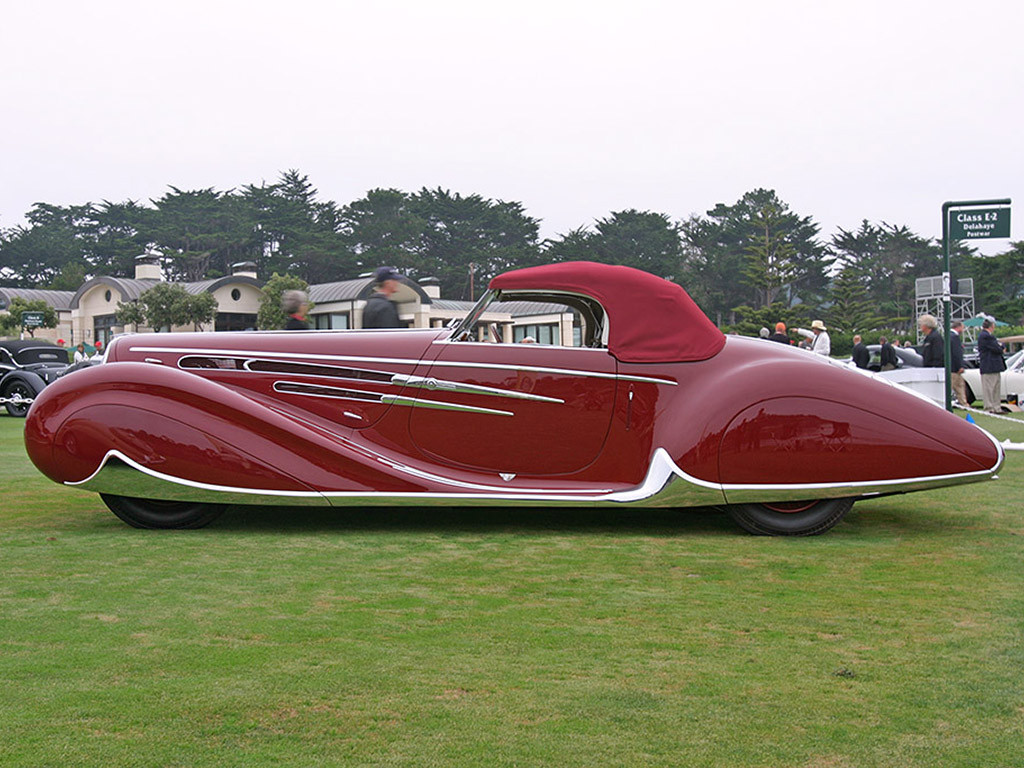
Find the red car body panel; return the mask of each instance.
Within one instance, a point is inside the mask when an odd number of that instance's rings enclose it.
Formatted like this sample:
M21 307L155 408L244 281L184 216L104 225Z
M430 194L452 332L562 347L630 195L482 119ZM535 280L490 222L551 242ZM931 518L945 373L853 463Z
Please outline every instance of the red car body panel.
M992 478L1003 458L999 446L988 434L907 391L802 351L763 341L730 337L708 358L687 361L625 362L608 349L456 341L452 330L427 330L133 335L115 339L104 364L75 373L47 387L30 410L24 438L31 460L52 480L93 490L140 497L275 503L390 503L399 498L442 499L451 502L635 503L677 506L877 495ZM114 465L129 469L136 482L106 476ZM659 325L639 307L635 323ZM716 346L714 326L702 343ZM619 309L609 322L627 322Z

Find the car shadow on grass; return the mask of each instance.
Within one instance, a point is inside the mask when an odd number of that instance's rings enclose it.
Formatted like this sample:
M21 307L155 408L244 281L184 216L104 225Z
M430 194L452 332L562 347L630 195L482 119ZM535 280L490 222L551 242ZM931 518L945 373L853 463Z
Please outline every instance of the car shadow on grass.
M347 531L396 532L417 531L451 533L500 532L542 535L547 533L592 535L596 533L660 535L703 534L731 535L741 533L727 515L713 508L659 509L624 509L521 507L419 507L410 506L351 508L291 508L254 506L230 508L207 529L213 531L272 533L307 531Z
M926 497L907 497L895 496L890 498L880 499L869 499L858 502L837 529L844 528L860 534L917 535L929 535L963 529L971 523L969 519L952 519L946 511L938 512L925 502Z

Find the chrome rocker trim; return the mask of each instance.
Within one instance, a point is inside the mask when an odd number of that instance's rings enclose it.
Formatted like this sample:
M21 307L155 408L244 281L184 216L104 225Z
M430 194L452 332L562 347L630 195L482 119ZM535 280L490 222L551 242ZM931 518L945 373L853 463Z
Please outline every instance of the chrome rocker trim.
M720 484L693 477L679 468L663 447L655 450L645 481L635 488L616 491L608 489L569 489L562 491L547 489L506 487L467 483L434 475L390 462L395 469L409 475L442 483L460 490L446 492L367 493L363 491L287 491L226 486L196 482L159 472L140 464L117 450L108 451L93 474L83 480L64 484L91 491L132 497L218 503L245 504L344 506L349 505L392 505L398 500L416 499L425 505L494 505L531 504L578 506L609 506L619 504L635 504L646 507L714 506L726 503L765 502L885 495L974 482L994 477L1005 457L1000 446L998 462L992 469L957 474L887 480L840 483L778 484Z

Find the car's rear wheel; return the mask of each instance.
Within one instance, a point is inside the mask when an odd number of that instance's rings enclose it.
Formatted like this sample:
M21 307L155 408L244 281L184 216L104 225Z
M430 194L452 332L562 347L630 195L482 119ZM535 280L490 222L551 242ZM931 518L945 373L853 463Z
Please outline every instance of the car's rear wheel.
M8 401L5 405L8 414L14 417L22 418L26 416L32 401L38 393L26 382L16 379L5 386L1 396Z
M846 498L789 502L777 502L769 504L743 504L731 505L726 508L734 521L747 531L757 535L775 535L804 536L821 534L835 526L852 507L853 499Z
M101 494L101 498L110 510L119 518L133 527L148 529L193 529L202 527L210 523L223 513L224 505L208 504L189 502L142 499L106 494Z

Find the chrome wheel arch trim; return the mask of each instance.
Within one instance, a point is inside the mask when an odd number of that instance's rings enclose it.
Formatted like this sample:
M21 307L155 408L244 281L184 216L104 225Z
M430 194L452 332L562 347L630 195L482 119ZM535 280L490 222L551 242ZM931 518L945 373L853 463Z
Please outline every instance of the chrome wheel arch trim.
M316 491L291 491L272 489L254 489L205 483L186 479L160 472L135 461L117 449L111 449L104 456L96 470L82 481L65 481L63 484L74 487L86 487L95 483L107 467L110 459L116 459L147 476L170 484L186 486L190 488L221 493L243 493L278 498L318 498L322 495ZM100 490L100 492L112 493L115 491Z

